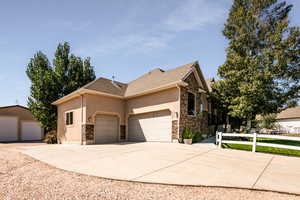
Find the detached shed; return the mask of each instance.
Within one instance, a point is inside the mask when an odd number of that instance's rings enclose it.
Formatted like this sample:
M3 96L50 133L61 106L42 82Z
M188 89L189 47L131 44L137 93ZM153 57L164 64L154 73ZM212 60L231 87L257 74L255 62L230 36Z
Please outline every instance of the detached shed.
M35 141L42 140L43 138L43 131L41 127L38 122L33 117L31 113L28 109L28 108L18 105L14 105L12 106L0 107L0 142L24 141Z
M287 133L300 133L300 106L298 106L296 107L287 109L278 114L276 119L279 126L280 131Z

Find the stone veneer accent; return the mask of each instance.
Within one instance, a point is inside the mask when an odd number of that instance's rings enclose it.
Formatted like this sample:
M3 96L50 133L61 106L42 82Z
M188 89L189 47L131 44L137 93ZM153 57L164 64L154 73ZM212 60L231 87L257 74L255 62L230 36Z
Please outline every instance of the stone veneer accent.
M178 139L179 138L178 135L178 120L173 120L172 123L172 140Z
M83 143L86 144L93 144L94 142L94 125L92 124L84 124L82 125L83 137Z
M122 140L126 140L126 126L124 125L120 125L120 139Z
M185 87L181 87L180 98L180 111L179 132L179 138L182 138L182 133L184 128L187 127L192 128L190 129L194 131L197 132L205 131L208 127L208 116L207 112L203 112L202 114L197 114L200 113L201 95L207 95L203 93L199 93L199 85L195 77L194 73L193 73L188 77L186 78L185 82L189 85ZM193 92L196 96L196 113L198 113L194 116L189 116L187 106L188 108L188 92Z

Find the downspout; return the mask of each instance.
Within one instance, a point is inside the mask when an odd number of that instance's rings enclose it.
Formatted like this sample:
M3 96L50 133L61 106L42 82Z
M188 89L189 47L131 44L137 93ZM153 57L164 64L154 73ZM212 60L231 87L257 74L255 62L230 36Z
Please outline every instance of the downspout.
M80 142L82 146L83 144L83 96L81 93L80 97L81 95L81 142Z

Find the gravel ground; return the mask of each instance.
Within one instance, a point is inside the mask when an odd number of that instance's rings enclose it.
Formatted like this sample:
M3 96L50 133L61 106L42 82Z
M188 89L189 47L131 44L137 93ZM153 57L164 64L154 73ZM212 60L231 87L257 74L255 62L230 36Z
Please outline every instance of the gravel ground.
M289 195L272 192L255 191L240 189L231 189L208 187L199 187L171 186L155 184L148 184L109 180L60 170L33 159L16 151L13 147L8 148L4 148L0 146L0 200L36 199L71 199L78 199L82 200L87 199L118 199L122 200L129 199L133 200L138 199L161 199L165 200L170 199L208 200L221 199L227 200L230 199L257 199L272 200L276 199L283 200L300 200L300 196Z

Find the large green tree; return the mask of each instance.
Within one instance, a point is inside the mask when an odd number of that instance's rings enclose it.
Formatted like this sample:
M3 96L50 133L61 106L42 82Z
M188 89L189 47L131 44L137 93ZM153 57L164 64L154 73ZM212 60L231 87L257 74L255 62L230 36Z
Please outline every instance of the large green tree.
M299 100L300 78L300 36L299 27L290 27L288 17L293 5L287 5L286 1L271 0L234 0L233 4L230 10L228 18L223 31L223 35L229 40L229 44L225 63L219 67L218 72L221 79L218 83L213 86L214 94L225 107L230 116L241 118L249 121L259 114L265 115L269 113L276 113L293 105Z
M56 107L51 104L51 103L83 86L96 78L94 70L90 63L90 58L83 59L70 53L70 48L69 44L65 42L64 44L59 44L57 48L53 62L53 68L46 56L40 51L35 54L28 64L26 73L31 81L31 91L30 96L28 99L28 106L35 118L40 121L42 126L45 128L46 132L56 129L56 122L57 116Z
M40 121L42 127L44 127L46 132L56 129L56 110L55 106L51 105L52 102L58 99L59 88L57 84L56 86L57 81L57 77L53 71L51 66L46 56L41 52L37 52L34 56L30 61L27 67L27 72L26 70L27 75L31 81L31 87L30 96L28 99L28 106L32 113L35 118Z

